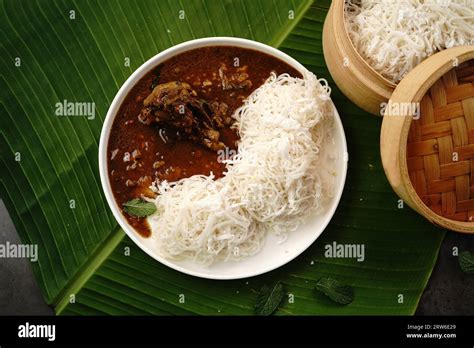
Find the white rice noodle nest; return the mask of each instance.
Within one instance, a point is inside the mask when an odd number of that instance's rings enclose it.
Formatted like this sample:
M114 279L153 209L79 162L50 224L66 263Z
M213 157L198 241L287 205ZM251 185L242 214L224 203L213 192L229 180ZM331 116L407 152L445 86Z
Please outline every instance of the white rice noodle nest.
M438 51L457 46L474 44L474 1L468 0L346 0L345 7L345 20L346 28L353 44L359 53L375 70L394 83L398 83L408 72L425 59Z
M157 213L148 218L152 231L152 238L159 254L166 258L177 259L191 259L195 262L209 265L217 261L239 260L254 254L260 250L268 232L279 234L283 240L287 233L293 232L308 216L323 210L324 204L331 196L334 177L335 148L333 136L333 106L330 100L330 90L325 80L319 80L308 71L303 78L295 78L285 74L278 76L272 74L268 80L251 94L234 114L234 126L240 134L237 155L226 161L226 174L215 181L213 176L196 175L173 183L161 182L154 188L158 194L156 199Z

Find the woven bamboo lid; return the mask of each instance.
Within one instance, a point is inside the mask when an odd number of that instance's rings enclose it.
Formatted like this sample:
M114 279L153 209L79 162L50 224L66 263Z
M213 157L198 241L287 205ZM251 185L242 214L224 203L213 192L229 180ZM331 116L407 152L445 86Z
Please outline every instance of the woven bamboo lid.
M411 207L434 223L452 230L467 233L474 233L474 46L464 46L446 50L432 56L416 67L399 83L387 105L381 133L381 154L385 171L390 183L399 196Z

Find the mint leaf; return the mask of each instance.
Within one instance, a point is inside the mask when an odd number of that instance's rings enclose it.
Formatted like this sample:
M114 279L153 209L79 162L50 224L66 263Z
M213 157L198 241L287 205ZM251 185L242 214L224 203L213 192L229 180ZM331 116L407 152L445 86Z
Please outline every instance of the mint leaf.
M267 316L272 314L279 306L281 302L285 295L284 290L282 284L278 281L274 286L264 285L261 289L257 296L255 308L255 314L262 316Z
M347 285L342 284L337 280L330 278L320 278L317 283L315 289L321 292L335 302L344 305L346 305L352 302L354 298L354 293L353 288Z
M123 210L130 215L137 217L146 217L156 212L156 207L154 203L145 201L141 199L134 199L127 202L123 203Z
M474 253L471 253L467 251L464 251L459 254L458 259L461 270L465 273L470 274L474 274Z

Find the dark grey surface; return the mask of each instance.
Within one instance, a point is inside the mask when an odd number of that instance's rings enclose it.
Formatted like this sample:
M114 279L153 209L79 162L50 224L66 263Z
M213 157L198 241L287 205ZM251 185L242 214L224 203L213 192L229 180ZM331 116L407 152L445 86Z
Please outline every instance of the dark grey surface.
M29 259L11 258L0 258L0 315L50 315L54 314L52 309L47 306L41 294L33 275L31 265ZM19 244L20 242L17 232L2 200L0 200L0 243L4 245L7 241L13 244Z
M460 251L467 250L474 251L474 236L454 233L448 233L441 248L439 257L428 285L420 301L416 314L421 315L451 315L474 314L474 275L467 275L461 272L458 265L457 257L453 255L453 247L457 247ZM25 259L0 259L0 315L52 315L53 311L44 302L31 270L30 262ZM0 242L20 243L17 233L5 207L0 199Z
M469 235L450 232L446 236L441 247L437 262L427 287L424 292L420 301L416 314L423 315L474 315L474 275L469 275L462 272L459 267L457 256L452 255L455 247L461 252L465 250L474 251L474 235Z

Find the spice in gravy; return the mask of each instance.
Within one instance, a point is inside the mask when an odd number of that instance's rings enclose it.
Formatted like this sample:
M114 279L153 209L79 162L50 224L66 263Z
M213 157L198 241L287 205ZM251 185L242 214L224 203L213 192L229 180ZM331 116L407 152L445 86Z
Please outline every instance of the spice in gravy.
M230 127L231 119L225 119L243 104L244 99L265 82L272 71L278 74L287 73L295 77L301 77L300 73L284 62L274 57L254 50L228 46L213 46L191 50L175 56L162 63L147 74L133 87L123 102L113 123L108 144L108 170L113 194L120 207L127 201L145 196L155 197L155 193L149 188L155 180L172 182L198 174L207 176L212 172L216 178L222 177L226 165L219 159L237 149L238 134ZM177 98L186 98L186 111L190 113L188 123L181 125L176 118L168 117L168 109L162 105L152 105L144 109L145 99L157 91L156 86L164 86L160 101L166 103L172 94ZM138 218L123 212L130 224L143 236L147 237L151 233L145 218ZM203 113L216 118L220 112L222 122L212 120L204 124L197 122L191 127L193 113L201 117ZM175 84L162 85L171 82ZM154 95L147 99L152 100Z

